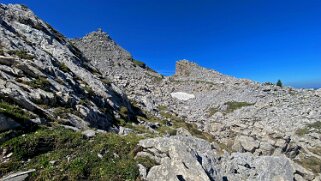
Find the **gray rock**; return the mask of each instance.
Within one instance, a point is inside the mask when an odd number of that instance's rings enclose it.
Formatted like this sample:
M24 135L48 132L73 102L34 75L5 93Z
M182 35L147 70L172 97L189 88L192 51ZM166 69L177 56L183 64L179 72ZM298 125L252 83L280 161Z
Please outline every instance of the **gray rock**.
M91 138L95 137L96 133L94 130L86 130L81 133L87 138Z
M119 129L119 130L118 134L121 135L127 135L134 132L132 131L134 130L120 126Z
M29 174L36 171L35 169L33 169L26 171L22 172L18 172L13 174L7 175L9 176L4 176L4 177L0 179L2 181L22 181L26 180L29 176Z
M160 165L157 165L151 168L146 177L147 180L178 180L182 179L189 180L205 180L203 181L219 178L218 172L215 165L216 160L215 159L209 143L203 140L192 137L173 136L175 137L163 138L157 138L144 140L139 142L139 145L150 152L152 152L156 155L160 155L154 151L165 153L166 156L160 157Z
M36 16L31 10L20 5L8 5L0 4L0 11L1 16L0 35L1 48L4 52L4 56L0 56L0 95L7 97L20 106L41 117L43 121L54 120L62 117L59 115L55 115L46 109L47 107L70 107L75 108L81 99L88 99L89 104L82 104L86 114L79 116L77 110L73 109L68 117L77 118L70 121L72 125L84 129L88 125L100 129L109 130L113 123L113 117L108 113L103 113L99 111L108 107L108 111L117 113L120 107L127 107L131 114L132 109L126 96L117 86L103 83L101 78L93 73L93 69L99 74L100 72L95 69L84 57L81 52L72 45L59 33ZM18 52L25 52L25 54L30 56L21 56ZM46 107L45 109L38 105Z
M176 128L177 134L177 135L188 136L192 136L190 132L187 130L183 128L178 128L177 130Z
M241 148L245 150L245 151L252 152L252 154L255 150L255 149L259 148L259 142L253 138L252 137L244 136L243 135L238 137L235 140L233 147L234 150L243 151L238 149L240 148ZM237 149L237 145L240 145L240 147L238 148Z
M21 125L12 119L0 113L0 132L4 132L5 131L14 129L21 126Z
M228 158L223 158L222 163L222 168L225 175L229 181L246 180L252 181L259 180L292 181L294 177L293 174L293 169L290 162L287 158L266 156L257 157L252 155L248 153L234 153Z

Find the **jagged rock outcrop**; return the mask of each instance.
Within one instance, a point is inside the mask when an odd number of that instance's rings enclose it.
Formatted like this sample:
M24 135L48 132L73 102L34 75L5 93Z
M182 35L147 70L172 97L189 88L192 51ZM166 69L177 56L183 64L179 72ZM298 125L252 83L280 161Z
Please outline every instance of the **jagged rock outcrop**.
M207 69L187 60L177 61L175 76L165 77L153 71L143 63L133 59L131 55L112 40L109 35L101 30L89 34L82 38L69 41L62 35L36 16L26 7L19 5L0 5L0 132L18 128L30 128L38 124L47 124L54 121L66 128L82 132L86 139L93 139L97 133L105 133L100 129L119 132L120 135L135 134L137 130L136 124L125 124L129 120L136 121L136 109L131 106L129 98L149 116L138 118L140 132L147 127L147 132L140 135L164 135L180 134L179 136L151 138L139 142L141 150L135 157L146 156L154 160L157 164L148 169L140 165L142 176L148 180L306 180L320 180L321 166L321 99L320 90L293 89L286 87L282 88L268 83L264 84L224 75L216 71ZM211 143L198 138L199 134L206 132L210 137ZM100 152L98 157L103 158ZM186 131L191 128L193 132Z
M231 155L226 154L220 157L217 152L209 142L190 136L172 136L174 137L162 138L157 138L140 141L139 145L143 147L143 151L138 153L137 156L144 156L154 160L158 163L144 173L146 180L184 180L188 181L199 180L205 181L218 180L227 180L231 181L244 180L280 180L284 180L288 181L293 180L293 174L294 172L289 159L281 157L266 156L262 157L254 156L249 153L234 153Z
M146 180L187 180L185 181L194 180L202 180L207 181L213 180L220 177L218 172L215 158L214 153L212 149L210 144L203 140L192 137L176 136L175 137L165 138L161 138L149 139L140 141L139 145L143 147L143 152L139 152L136 156L147 156L155 160L159 164L152 167L146 175Z
M148 111L151 111L157 107L145 100L149 97L154 95L152 93L161 91L159 87L155 87L156 84L162 81L163 77L148 67L142 62L136 60L126 51L114 42L107 33L103 32L100 29L97 31L89 34L82 38L72 40L73 44L83 52L85 57L89 60L92 65L102 72L105 77L113 82L125 91L129 98L134 100L143 105L145 105L141 107L147 108Z
M160 107L166 107L166 111L176 114L180 117L185 119L185 121L195 123L200 130L211 133L219 142L228 145L232 151L247 152L257 155L284 155L301 163L303 157L312 156L319 165L319 154L316 158L313 153L305 151L312 143L316 148L321 146L320 140L312 138L307 134L302 138L296 133L312 124L320 123L321 113L318 108L321 106L321 100L318 91L306 90L299 90L285 87L283 88L269 84L262 84L244 79L239 79L221 74L221 73L201 67L194 63L184 60L177 62L175 75L161 79L155 79L154 75L150 71L138 66L132 66L133 62L127 59L109 59L108 55L103 55L103 50L99 59L101 63L108 62L118 62L124 66L115 66L103 67L96 64L95 66L103 72L106 72L106 76L122 88L129 96L133 100L143 109L153 112L155 116L162 117L163 110L157 109ZM82 39L74 41L75 45L84 52L91 52L95 48L86 43L88 38L95 39L97 32L87 36ZM186 95L190 95L190 98L179 99L174 96L178 93ZM94 56L89 53L85 54L88 60L97 60ZM319 136L318 129L309 129ZM317 176L319 171L312 168ZM105 41L110 41L105 33ZM164 117L170 122L172 119ZM97 34L104 34L101 31ZM104 47L106 51L109 49Z
M109 130L114 123L114 113L117 113L121 106L127 107L130 113L132 110L130 104L125 95L116 86L104 83L104 81L99 75L99 71L92 67L82 55L80 51L71 44L59 33L47 24L34 15L32 11L21 5L6 5L0 4L1 21L0 32L0 47L2 54L0 57L0 84L1 88L0 93L2 101L8 100L31 112L40 117L40 123L56 119L66 124L72 125L80 128L93 127L101 129ZM1 129L4 130L9 124L4 124ZM93 74L92 71L96 71L98 75Z

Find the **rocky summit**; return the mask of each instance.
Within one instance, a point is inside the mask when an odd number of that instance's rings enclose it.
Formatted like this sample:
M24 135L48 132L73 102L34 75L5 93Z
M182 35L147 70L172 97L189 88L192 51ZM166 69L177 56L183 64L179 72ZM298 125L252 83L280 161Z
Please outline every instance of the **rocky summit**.
M115 180L224 181L254 180L269 181L321 181L321 90L297 89L232 77L202 67L188 60L181 60L176 63L176 73L172 76L163 76L150 68L146 64L135 59L106 33L99 29L79 39L68 39L34 14L31 10L22 5L0 4L0 176L1 180Z

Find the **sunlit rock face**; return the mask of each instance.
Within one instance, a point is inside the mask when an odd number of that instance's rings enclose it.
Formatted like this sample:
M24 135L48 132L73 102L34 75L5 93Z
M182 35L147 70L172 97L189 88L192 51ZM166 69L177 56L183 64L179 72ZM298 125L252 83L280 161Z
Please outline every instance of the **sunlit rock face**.
M100 30L90 33L83 38L69 40L35 15L32 11L22 5L6 5L0 4L0 89L0 132L17 129L30 130L37 125L47 126L51 123L66 128L83 133L82 139L93 140L98 134L104 134L108 131L122 135L138 135L141 140L133 153L150 157L158 164L146 166L140 165L141 173L146 180L298 180L320 180L321 149L321 90L294 89L286 87L279 87L270 83L261 84L250 80L240 79L207 69L187 60L177 61L175 75L166 77L154 71L142 62L135 60L130 53L121 47L106 33ZM96 159L102 159L107 150L103 149L98 154L94 153ZM10 155L6 150L1 150L3 155ZM113 153L113 158L117 159L119 155ZM1 162L10 159L6 156Z

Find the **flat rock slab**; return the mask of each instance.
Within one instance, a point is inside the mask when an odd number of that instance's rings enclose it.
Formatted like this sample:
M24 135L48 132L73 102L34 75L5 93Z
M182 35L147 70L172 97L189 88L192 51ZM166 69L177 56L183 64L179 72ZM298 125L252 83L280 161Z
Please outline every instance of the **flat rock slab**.
M0 181L23 181L27 179L30 173L37 171L34 169L32 169L27 171L22 172L18 172L4 177L0 179Z

